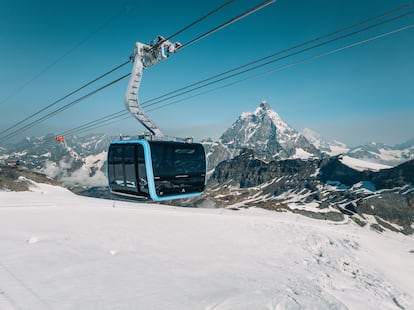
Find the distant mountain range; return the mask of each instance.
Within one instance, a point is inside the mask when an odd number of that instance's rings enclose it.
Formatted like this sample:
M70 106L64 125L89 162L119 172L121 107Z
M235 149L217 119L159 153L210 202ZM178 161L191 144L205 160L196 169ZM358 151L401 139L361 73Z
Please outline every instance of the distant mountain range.
M395 166L409 160L414 159L414 138L402 144L391 146L386 145L382 143L377 143L373 142L368 144L351 148L339 141L333 141L325 139L320 135L310 129L303 129L303 135L322 152L333 156L341 154L346 154L351 157L370 162L382 164L389 166Z
M19 160L21 165L29 169L46 174L50 178L60 181L69 186L106 186L106 177L104 176L106 152L111 139L108 135L92 135L81 137L71 137L70 141L58 142L55 140L55 136L50 134L42 137L27 137L18 143L5 146L0 150L0 163L5 164L9 159Z
M406 143L394 146L389 146L377 143L373 143L353 148L350 148L343 143L325 139L311 129L305 129L302 134L290 126L273 110L267 102L263 100L254 112L244 112L222 135L218 141L207 140L203 141L206 148L210 175L221 161L233 158L245 149L252 149L257 157L267 161L279 159L301 159L320 158L327 155L332 156L343 154L367 162L383 164L383 168L394 166L414 158L414 138ZM95 175L97 171L104 171L103 166L109 142L118 138L105 135L100 135L75 136L67 138L65 142L59 144L51 134L43 137L27 137L18 143L0 146L0 160L18 159L28 168L43 172L53 178L69 178L76 170L78 175L85 174ZM89 180L88 184L94 183ZM102 184L102 177L99 182Z
M301 159L319 158L324 154L331 156L342 154L368 162L382 164L384 168L395 166L409 160L414 159L414 138L403 144L392 146L388 146L384 144L373 143L352 148L339 141L326 139L311 129L305 129L300 133L286 123L276 112L272 110L267 102L263 101L254 112L244 112L223 134L218 141L205 141L209 163L210 172L223 160L230 159L239 154L244 148L252 149L257 156L264 160L303 158Z
M350 149L344 143L326 140L308 128L302 134L284 122L265 100L253 112L245 112L225 131L218 141L207 140L203 142L207 151L209 181L206 192L199 198L175 202L182 205L208 206L237 208L251 206L296 212L313 217L341 221L346 215L362 226L368 224L378 230L386 228L407 233L413 233L414 205L413 169L414 157L414 139L393 147L375 143ZM26 138L19 143L0 147L0 163L12 159L19 159L23 167L43 173L52 178L89 195L107 197L105 169L106 152L110 141L117 138L104 135L95 135L71 137L62 142L57 142L52 134L47 136ZM85 191L79 187L91 188Z
M219 141L207 144L210 172L209 187L202 197L181 203L205 206L239 208L253 206L275 210L296 212L308 216L342 222L348 216L361 226L367 226L379 230L388 229L410 234L414 232L414 170L413 141L409 141L403 145L392 147L376 144L372 144L351 149L343 143L324 139L316 133L308 129L301 134L284 122L277 113L271 110L268 102L262 102L254 112L242 114L234 124L220 137Z
M310 143L311 143L322 152L332 156L334 156L347 153L350 150L348 146L344 143L334 140L328 140L324 138L318 133L308 128L305 128L302 132L302 133Z

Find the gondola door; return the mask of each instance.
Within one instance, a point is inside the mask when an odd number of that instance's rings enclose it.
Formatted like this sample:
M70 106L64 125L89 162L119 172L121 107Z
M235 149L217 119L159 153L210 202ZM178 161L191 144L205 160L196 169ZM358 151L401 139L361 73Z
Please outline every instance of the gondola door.
M139 194L139 195L147 197L149 196L148 183L147 176L145 159L143 146L141 144L137 144L136 147L136 169L138 185L137 189Z
M124 143L120 144L111 144L111 145L108 151L108 166L107 170L110 189L114 192L128 194L138 196L148 197L148 185L145 167L145 160L142 145L133 143Z

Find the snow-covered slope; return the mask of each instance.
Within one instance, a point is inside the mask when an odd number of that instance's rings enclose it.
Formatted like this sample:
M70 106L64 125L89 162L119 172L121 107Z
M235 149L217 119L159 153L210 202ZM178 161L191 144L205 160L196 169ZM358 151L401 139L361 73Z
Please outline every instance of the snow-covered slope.
M0 192L0 309L249 309L410 309L414 303L414 241L413 237L394 233L379 234L351 223L336 223L314 220L289 213L272 212L254 208L237 211L226 209L194 209L94 199L77 196L61 188L35 183L32 192Z
M358 159L345 155L344 156L340 156L340 161L347 166L354 169L358 171L364 171L368 170L373 171L378 171L384 169L388 169L392 167L387 165L377 163L373 163L371 162Z

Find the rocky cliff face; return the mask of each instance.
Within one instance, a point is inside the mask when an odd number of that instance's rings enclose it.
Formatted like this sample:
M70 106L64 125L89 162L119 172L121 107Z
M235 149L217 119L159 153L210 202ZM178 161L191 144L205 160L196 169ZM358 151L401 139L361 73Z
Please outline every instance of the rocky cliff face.
M208 189L203 197L198 199L198 203L203 203L223 207L246 207L253 206L279 210L288 210L317 218L343 221L346 215L362 226L369 225L377 230L390 229L408 234L414 233L414 160L393 168L377 171L359 171L351 168L341 162L340 156L306 160L295 159L277 160L266 162L257 158L252 150L244 150L240 155L219 164L210 178Z

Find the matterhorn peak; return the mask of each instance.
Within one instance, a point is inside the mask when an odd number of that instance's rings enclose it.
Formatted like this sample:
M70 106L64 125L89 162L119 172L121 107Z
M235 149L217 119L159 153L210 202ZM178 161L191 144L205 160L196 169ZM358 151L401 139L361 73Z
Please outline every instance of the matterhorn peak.
M270 104L264 99L259 105L254 112L243 112L237 121L221 136L220 141L223 144L234 150L238 149L247 148L254 150L257 155L261 158L271 159L276 158L295 158L299 157L319 155L318 150L312 145L299 133L285 122L282 119L275 111L271 109Z
M245 112L245 115L251 115L253 114L258 116L259 115L263 115L275 112L271 109L270 104L265 100L263 100L256 109L253 113Z
M260 105L259 107L265 110L269 110L271 109L269 103L265 100L263 100Z

